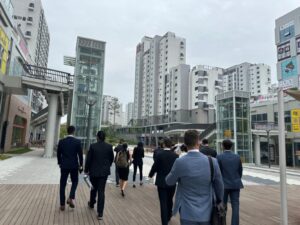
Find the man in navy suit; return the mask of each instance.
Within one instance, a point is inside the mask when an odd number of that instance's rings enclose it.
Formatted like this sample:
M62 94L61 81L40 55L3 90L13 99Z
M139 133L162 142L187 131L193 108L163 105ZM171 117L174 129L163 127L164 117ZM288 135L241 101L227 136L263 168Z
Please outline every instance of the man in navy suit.
M240 190L244 187L241 179L243 170L242 163L240 157L236 154L231 151L233 144L230 140L224 140L222 144L224 149L224 153L217 156L217 159L223 176L224 188L225 188L224 193L224 203L227 208L228 196L230 196L232 211L232 218L231 225L239 225L239 206Z
M175 152L171 151L171 147L173 146L172 142L169 138L165 138L163 143L161 152L157 155L153 165L149 174L149 177L152 178L156 173L157 175L155 184L157 187L160 204L161 214L161 219L162 225L167 225L170 220L172 216L173 199L176 189L176 185L168 186L165 180L166 177L169 173L174 163L178 156Z
M59 141L57 152L57 156L58 164L61 170L60 187L60 208L63 212L65 209L65 190L69 173L71 177L72 184L69 197L66 203L72 208L76 207L74 203L75 198L75 194L78 183L78 172L83 172L83 154L81 145L81 141L74 137L75 130L75 126L69 126L67 130L68 136L65 138Z
M170 186L175 185L178 181L175 204L173 214L180 213L181 225L210 225L211 216L213 205L213 191L215 192L217 204L222 201L224 188L221 174L217 160L213 158L212 159L214 170L214 175L212 180L211 177L211 172L209 158L199 151L199 133L195 130L187 130L184 135L184 143L187 147L188 153L184 156L176 160L170 172L166 178L166 184Z

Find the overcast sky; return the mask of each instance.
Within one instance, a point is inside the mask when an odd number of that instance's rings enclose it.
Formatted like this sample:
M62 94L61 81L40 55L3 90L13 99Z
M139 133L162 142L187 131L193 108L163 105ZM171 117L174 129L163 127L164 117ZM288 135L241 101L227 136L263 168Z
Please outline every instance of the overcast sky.
M276 50L274 40L275 19L300 6L299 0L147 0L61 0L43 0L44 9L49 27L51 39L49 61L48 67L73 73L73 69L63 65L63 55L75 56L76 37L81 36L106 41L106 55L104 93L118 97L124 104L133 100L134 91L135 51L136 46L144 36L164 35L168 31L172 31L178 36L186 38L187 46L187 64L193 66L200 64L222 67L227 67L247 61L253 63L266 63L272 67L272 81L275 82L276 78L275 66L276 62Z

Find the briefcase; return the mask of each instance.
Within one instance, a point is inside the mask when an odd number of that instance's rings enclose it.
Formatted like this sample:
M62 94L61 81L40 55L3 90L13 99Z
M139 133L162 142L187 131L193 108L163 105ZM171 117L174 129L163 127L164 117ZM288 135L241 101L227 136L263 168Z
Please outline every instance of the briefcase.
M213 207L211 221L211 225L226 225L226 210L222 203L218 205L214 204Z

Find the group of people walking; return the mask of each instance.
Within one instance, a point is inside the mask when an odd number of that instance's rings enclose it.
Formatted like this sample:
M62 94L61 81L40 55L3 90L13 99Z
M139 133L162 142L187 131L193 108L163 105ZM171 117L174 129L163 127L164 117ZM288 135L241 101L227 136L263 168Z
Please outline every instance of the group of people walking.
M239 156L231 151L233 144L230 140L224 140L222 144L224 152L218 156L214 149L209 148L207 140L202 140L201 148L199 141L199 133L195 130L190 130L184 133L184 145L175 150L171 140L169 138L165 138L160 142L160 146L154 151L153 156L154 162L149 174L149 178L156 176L155 184L157 188L160 205L162 225L167 225L173 216L179 212L180 216L180 221L182 225L211 225L211 220L213 209L215 205L220 206L225 205L226 209L229 197L232 207L232 220L231 225L239 225L239 202L240 190L243 186L241 179L243 170L241 160ZM97 133L97 142L91 145L87 154L84 170L85 174L89 175L92 186L88 203L88 207L93 208L96 203L96 197L98 194L97 209L98 214L97 219L102 220L103 216L105 197L105 188L112 164L115 163L116 186L120 188L121 195L125 198L125 189L127 184L130 166L133 164L133 188L137 187L135 183L137 171L139 168L140 181L140 185L143 186L143 164L144 152L143 143L140 143L134 148L132 156L129 152L128 145L121 139L118 146L113 150L113 146L105 142L105 134L102 130ZM68 129L68 136L60 141L58 145L57 155L58 163L61 169L60 192L60 209L64 212L66 203L72 208L74 208L75 193L78 183L78 173L83 172L83 159L80 141L74 137L75 127L71 126ZM65 190L67 179L70 174L72 185L69 197L66 202L65 196ZM180 157L179 156L180 151L186 151L187 153ZM174 194L175 196L175 202L173 205Z

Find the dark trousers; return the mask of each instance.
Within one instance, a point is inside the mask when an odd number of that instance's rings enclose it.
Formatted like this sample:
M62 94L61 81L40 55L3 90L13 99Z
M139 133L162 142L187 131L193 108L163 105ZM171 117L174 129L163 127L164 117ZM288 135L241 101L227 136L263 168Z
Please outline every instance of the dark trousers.
M136 179L137 169L138 168L139 168L140 180L141 182L143 179L143 164L142 163L140 164L134 164L133 180L134 183Z
M116 184L119 185L119 177L118 168L116 164L115 165L115 176Z
M240 191L238 188L237 190L231 189L225 189L224 194L224 203L227 208L228 198L229 196L230 198L230 199L232 210L232 214L231 225L239 225L239 205Z
M93 188L90 193L90 204L93 205L96 203L96 197L98 193L97 208L98 215L102 217L103 215L105 200L105 189L107 178L107 176L103 177L90 177L90 180L93 186Z
M167 225L172 216L173 200L173 199L175 192L176 187L175 186L173 187L163 188L157 187L158 191L159 198L160 202L161 215L161 219L162 225Z
M70 173L72 184L70 192L69 198L74 199L75 199L75 194L78 184L78 169L61 169L60 187L60 203L61 205L65 205L65 190L67 182L68 177Z
M209 222L197 222L184 220L180 220L180 224L183 225L211 225L211 223Z

